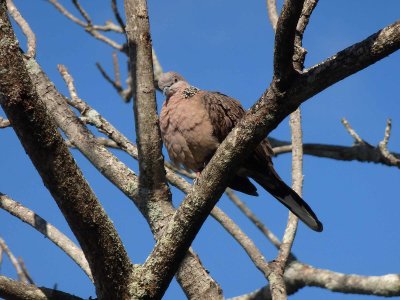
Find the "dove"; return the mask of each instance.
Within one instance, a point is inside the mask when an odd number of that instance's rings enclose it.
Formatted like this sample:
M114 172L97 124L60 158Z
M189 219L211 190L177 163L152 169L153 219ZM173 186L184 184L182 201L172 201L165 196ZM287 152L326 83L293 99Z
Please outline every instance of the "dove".
M199 174L208 163L220 144L243 116L246 112L239 101L235 99L218 92L205 91L191 85L179 74L175 72L166 72L159 77L158 86L166 97L161 110L159 119L162 138L170 159L174 164L182 166ZM228 187L249 195L258 196L257 187L248 179L251 178L285 206L310 228L318 232L323 231L323 226L308 204L282 180L275 170L271 159L273 152L266 137L247 158L241 165L239 169L229 183Z

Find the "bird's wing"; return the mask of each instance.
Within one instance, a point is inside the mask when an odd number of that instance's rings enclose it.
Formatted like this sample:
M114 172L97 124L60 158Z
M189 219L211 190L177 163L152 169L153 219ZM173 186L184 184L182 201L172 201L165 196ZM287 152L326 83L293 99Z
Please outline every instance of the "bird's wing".
M218 92L204 92L201 96L203 104L208 112L213 129L213 133L220 143L222 142L238 122L245 114L245 111L239 101L235 99ZM254 165L263 166L271 162L271 156L274 154L267 139L264 139L256 148L253 155L249 159Z
M218 92L203 92L200 96L201 96L201 100L207 111L213 128L213 133L219 142L222 142L237 123L244 115L245 111L241 105L240 102L233 98L227 96Z

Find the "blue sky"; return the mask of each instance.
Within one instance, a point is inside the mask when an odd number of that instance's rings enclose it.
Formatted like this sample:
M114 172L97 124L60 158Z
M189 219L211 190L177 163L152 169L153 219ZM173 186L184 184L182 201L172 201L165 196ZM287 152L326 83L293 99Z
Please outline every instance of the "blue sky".
M306 156L304 160L304 196L324 224L324 232L319 234L311 231L301 223L293 250L299 259L314 266L339 272L373 275L399 273L400 266L398 233L399 229L398 221L400 205L397 185L400 181L399 169L369 163L345 162ZM272 77L273 33L266 14L265 1L224 1L220 0L190 1L148 1L153 43L164 70L176 70L194 85L206 90L217 90L241 100L246 108L250 107L267 87ZM308 101L302 106L304 142L335 144L350 146L353 142L339 121L345 116L358 133L374 146L382 139L387 117L393 118L393 128L389 149L400 153L400 106L398 97L400 53L396 53L365 70L340 82ZM46 0L14 0L37 35L39 62L61 92L68 94L56 66L64 63L74 77L78 94L134 142L135 138L131 104L124 104L110 85L105 82L96 69L95 62L100 62L107 70L112 71L111 48L92 38L80 28L59 14ZM310 66L357 42L398 19L400 2L395 0L380 2L370 0L358 1L321 1L312 17L304 39L304 45L308 51L306 65ZM94 289L81 270L60 250L36 231L0 210L0 233L14 253L23 258L37 285L51 287L56 284L59 289L84 297L94 296ZM209 218L192 245L211 274L221 285L227 298L252 291L263 286L266 282L234 240L213 220ZM0 164L4 174L0 183L0 192L4 193L27 206L72 237L66 223L11 129L0 130ZM80 153L73 149L74 155L88 180L115 224L133 261L137 263L143 262L155 243L145 221L127 198L100 175ZM240 196L277 235L281 237L287 218L287 211L267 193L261 192L260 198ZM218 205L228 213L255 242L269 260L275 258L276 250L227 199L222 198ZM377 297L339 294L315 288L304 288L291 299L377 299ZM112 17L109 1L81 1L96 23L102 23ZM274 160L278 173L290 184L290 155L283 155ZM285 140L291 139L287 121L286 119L270 136ZM164 299L180 299L184 297L178 285L173 281ZM0 273L16 278L15 272L6 259L1 266ZM122 153L114 152L131 167L137 171L137 163ZM174 190L174 202L176 206L183 198L183 194ZM126 75L125 58L120 54L121 68ZM75 13L70 1L59 1ZM18 31L22 47L26 43ZM158 106L162 103L162 95L158 94ZM121 36L109 35L122 42Z

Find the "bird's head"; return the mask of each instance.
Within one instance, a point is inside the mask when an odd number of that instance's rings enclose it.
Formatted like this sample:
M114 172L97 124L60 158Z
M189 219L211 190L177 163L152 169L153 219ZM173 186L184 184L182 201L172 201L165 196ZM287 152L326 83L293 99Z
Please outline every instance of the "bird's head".
M169 98L170 97L177 92L184 89L189 86L189 85L183 77L179 74L175 72L167 72L162 74L159 78L158 82L158 86L163 93Z

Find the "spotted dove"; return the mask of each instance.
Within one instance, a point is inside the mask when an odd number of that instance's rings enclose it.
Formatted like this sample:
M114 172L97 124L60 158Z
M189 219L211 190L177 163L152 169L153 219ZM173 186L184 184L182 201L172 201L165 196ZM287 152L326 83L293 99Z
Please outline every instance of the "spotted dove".
M174 163L199 173L209 161L220 144L243 116L245 112L239 101L218 92L203 91L191 85L180 75L174 72L168 72L161 75L157 84L167 97L163 104L160 116L160 127L163 141L170 157ZM264 139L249 157L244 162L229 184L229 188L251 195L258 196L257 189L249 179L249 177L253 179L297 216L312 229L319 232L323 230L322 224L307 203L288 186L282 180L273 168L271 157L273 153L268 140Z

